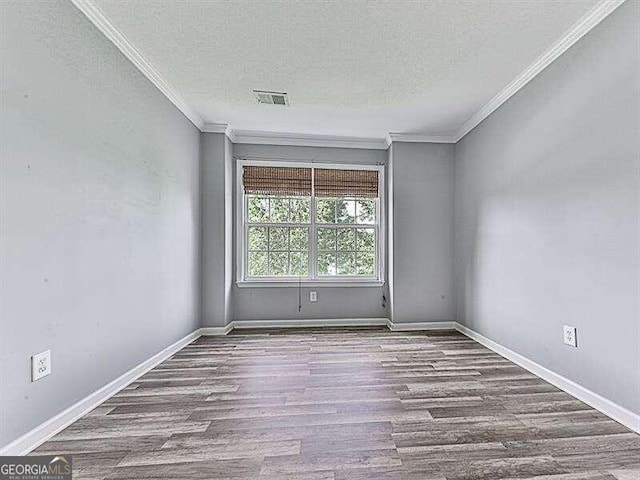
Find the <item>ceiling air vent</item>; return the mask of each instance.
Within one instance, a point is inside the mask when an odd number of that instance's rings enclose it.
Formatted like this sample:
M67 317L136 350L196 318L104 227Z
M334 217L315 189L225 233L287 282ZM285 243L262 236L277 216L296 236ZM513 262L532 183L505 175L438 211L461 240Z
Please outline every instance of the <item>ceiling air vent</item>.
M266 91L252 90L259 104L264 104L275 105L288 106L289 104L287 93Z

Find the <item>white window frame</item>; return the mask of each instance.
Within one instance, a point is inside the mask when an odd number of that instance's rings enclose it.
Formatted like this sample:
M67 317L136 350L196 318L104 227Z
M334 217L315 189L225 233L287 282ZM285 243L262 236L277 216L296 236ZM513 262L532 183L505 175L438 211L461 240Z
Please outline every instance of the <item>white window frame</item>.
M342 164L289 161L239 160L236 165L236 197L235 201L236 221L236 284L240 287L275 287L312 286L342 287L346 286L377 287L384 285L385 281L386 237L386 227L384 165ZM315 273L316 253L316 233L317 227L322 225L315 222L315 198L312 194L310 205L311 224L309 228L309 242L310 273L314 278L283 277L247 278L248 250L245 245L247 236L248 222L247 216L248 206L247 198L244 194L243 181L243 166L262 166L310 168L353 170L372 170L378 172L378 197L376 201L376 256L377 274L373 277L344 276L316 277ZM281 226L300 226L302 225L285 223ZM349 224L344 226L358 227L358 224Z

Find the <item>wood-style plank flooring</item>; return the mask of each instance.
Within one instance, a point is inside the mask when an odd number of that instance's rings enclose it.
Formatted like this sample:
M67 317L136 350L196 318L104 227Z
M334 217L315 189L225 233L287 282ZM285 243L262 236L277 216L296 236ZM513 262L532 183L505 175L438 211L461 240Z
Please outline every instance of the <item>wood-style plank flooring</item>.
M33 454L73 453L74 479L153 479L392 480L535 479L554 480L640 480L640 436L579 401L457 332L391 332L384 328L344 329L288 329L265 331L237 331L225 337L202 337L39 447Z

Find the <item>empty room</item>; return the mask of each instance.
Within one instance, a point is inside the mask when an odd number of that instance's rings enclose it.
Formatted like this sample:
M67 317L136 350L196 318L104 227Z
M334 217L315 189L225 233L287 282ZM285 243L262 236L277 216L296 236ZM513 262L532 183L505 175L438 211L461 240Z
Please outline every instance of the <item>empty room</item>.
M640 480L640 0L0 0L0 480Z

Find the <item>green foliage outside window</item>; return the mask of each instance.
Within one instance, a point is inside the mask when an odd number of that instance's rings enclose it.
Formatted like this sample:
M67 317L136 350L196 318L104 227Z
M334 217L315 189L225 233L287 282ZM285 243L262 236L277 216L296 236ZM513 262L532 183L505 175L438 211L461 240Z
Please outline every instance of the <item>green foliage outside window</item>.
M248 276L253 277L305 277L309 277L311 210L311 197L262 197L252 196L247 199L248 219ZM315 205L317 227L315 240L316 258L316 272L318 276L374 276L376 271L376 239L375 228L364 226L376 224L376 201L371 199L317 198Z

